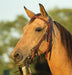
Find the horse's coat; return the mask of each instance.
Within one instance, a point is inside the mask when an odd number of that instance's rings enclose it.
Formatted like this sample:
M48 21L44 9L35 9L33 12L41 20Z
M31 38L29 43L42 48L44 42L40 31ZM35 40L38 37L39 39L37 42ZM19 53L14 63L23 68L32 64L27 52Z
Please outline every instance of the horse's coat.
M51 57L49 61L50 52L48 53L47 60L48 63L51 71L53 75L72 75L72 35L61 25L55 21L54 20L52 27L52 44L51 53ZM24 63L23 63L26 57L30 55L31 55L31 49L37 45L45 33L48 26L47 26L45 22L40 19L36 18L35 19L31 19L31 21L23 28L24 32L23 36L22 37L17 44L15 48L11 54L12 57L17 65L22 66L24 66ZM35 16L38 16L42 18L47 21L49 21L50 18L47 14L43 6L40 4L40 12L42 13ZM41 53L38 51L39 55L42 53L45 53L47 49L47 39L44 39L39 48L41 52ZM35 14L29 10L25 8L25 9L29 17L32 18L33 15L34 17ZM35 30L40 27L42 30L40 32L36 31Z

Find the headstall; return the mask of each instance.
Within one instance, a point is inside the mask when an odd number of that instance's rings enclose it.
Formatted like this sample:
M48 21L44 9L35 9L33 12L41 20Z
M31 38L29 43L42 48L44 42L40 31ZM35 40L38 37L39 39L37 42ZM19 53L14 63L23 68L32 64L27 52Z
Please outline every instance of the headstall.
M39 47L41 44L43 40L45 40L46 37L47 39L47 43L48 41L47 45L48 43L46 54L45 58L47 59L47 55L49 50L51 38L51 30L52 20L49 16L49 22L48 22L44 19L38 16L34 16L31 18L37 18L45 22L47 25L48 26L46 32L43 36L41 40L39 41L38 45L37 45L33 48L31 49L33 57L34 58L35 51L36 53L38 49L40 52Z

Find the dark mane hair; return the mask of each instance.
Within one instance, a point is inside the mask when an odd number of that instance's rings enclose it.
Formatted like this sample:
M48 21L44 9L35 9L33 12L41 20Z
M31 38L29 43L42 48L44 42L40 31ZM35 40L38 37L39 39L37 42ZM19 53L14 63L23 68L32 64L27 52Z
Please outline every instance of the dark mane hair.
M68 31L60 24L58 22L54 21L55 25L56 25L60 32L61 37L61 41L65 48L66 48L67 54L70 60L72 61L72 34Z

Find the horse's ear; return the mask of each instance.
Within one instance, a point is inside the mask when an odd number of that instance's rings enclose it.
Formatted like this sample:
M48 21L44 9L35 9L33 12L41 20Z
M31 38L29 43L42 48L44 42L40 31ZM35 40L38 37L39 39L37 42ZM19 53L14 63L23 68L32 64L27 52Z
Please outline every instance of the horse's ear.
M45 17L48 16L48 15L43 5L39 3L41 15Z
M24 8L28 16L31 18L35 15L32 11L28 10L24 5Z

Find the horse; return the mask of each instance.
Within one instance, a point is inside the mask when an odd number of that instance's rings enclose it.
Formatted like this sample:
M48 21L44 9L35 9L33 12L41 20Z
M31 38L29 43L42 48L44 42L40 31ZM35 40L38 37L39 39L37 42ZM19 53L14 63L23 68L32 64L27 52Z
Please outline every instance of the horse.
M45 60L46 58L48 65L49 63L49 67L51 71L52 75L72 75L72 34L64 28L61 24L57 22L52 20L52 19L47 13L43 5L41 4L39 4L40 8L40 13L36 14L33 12L29 10L25 7L24 8L26 12L29 17L30 18L31 18L29 22L24 26L23 31L24 31L23 35L19 41L18 42L14 50L12 51L11 56L15 63L21 68L22 68L22 71L25 67L24 66L31 64L34 60L34 58L43 54L45 54Z

